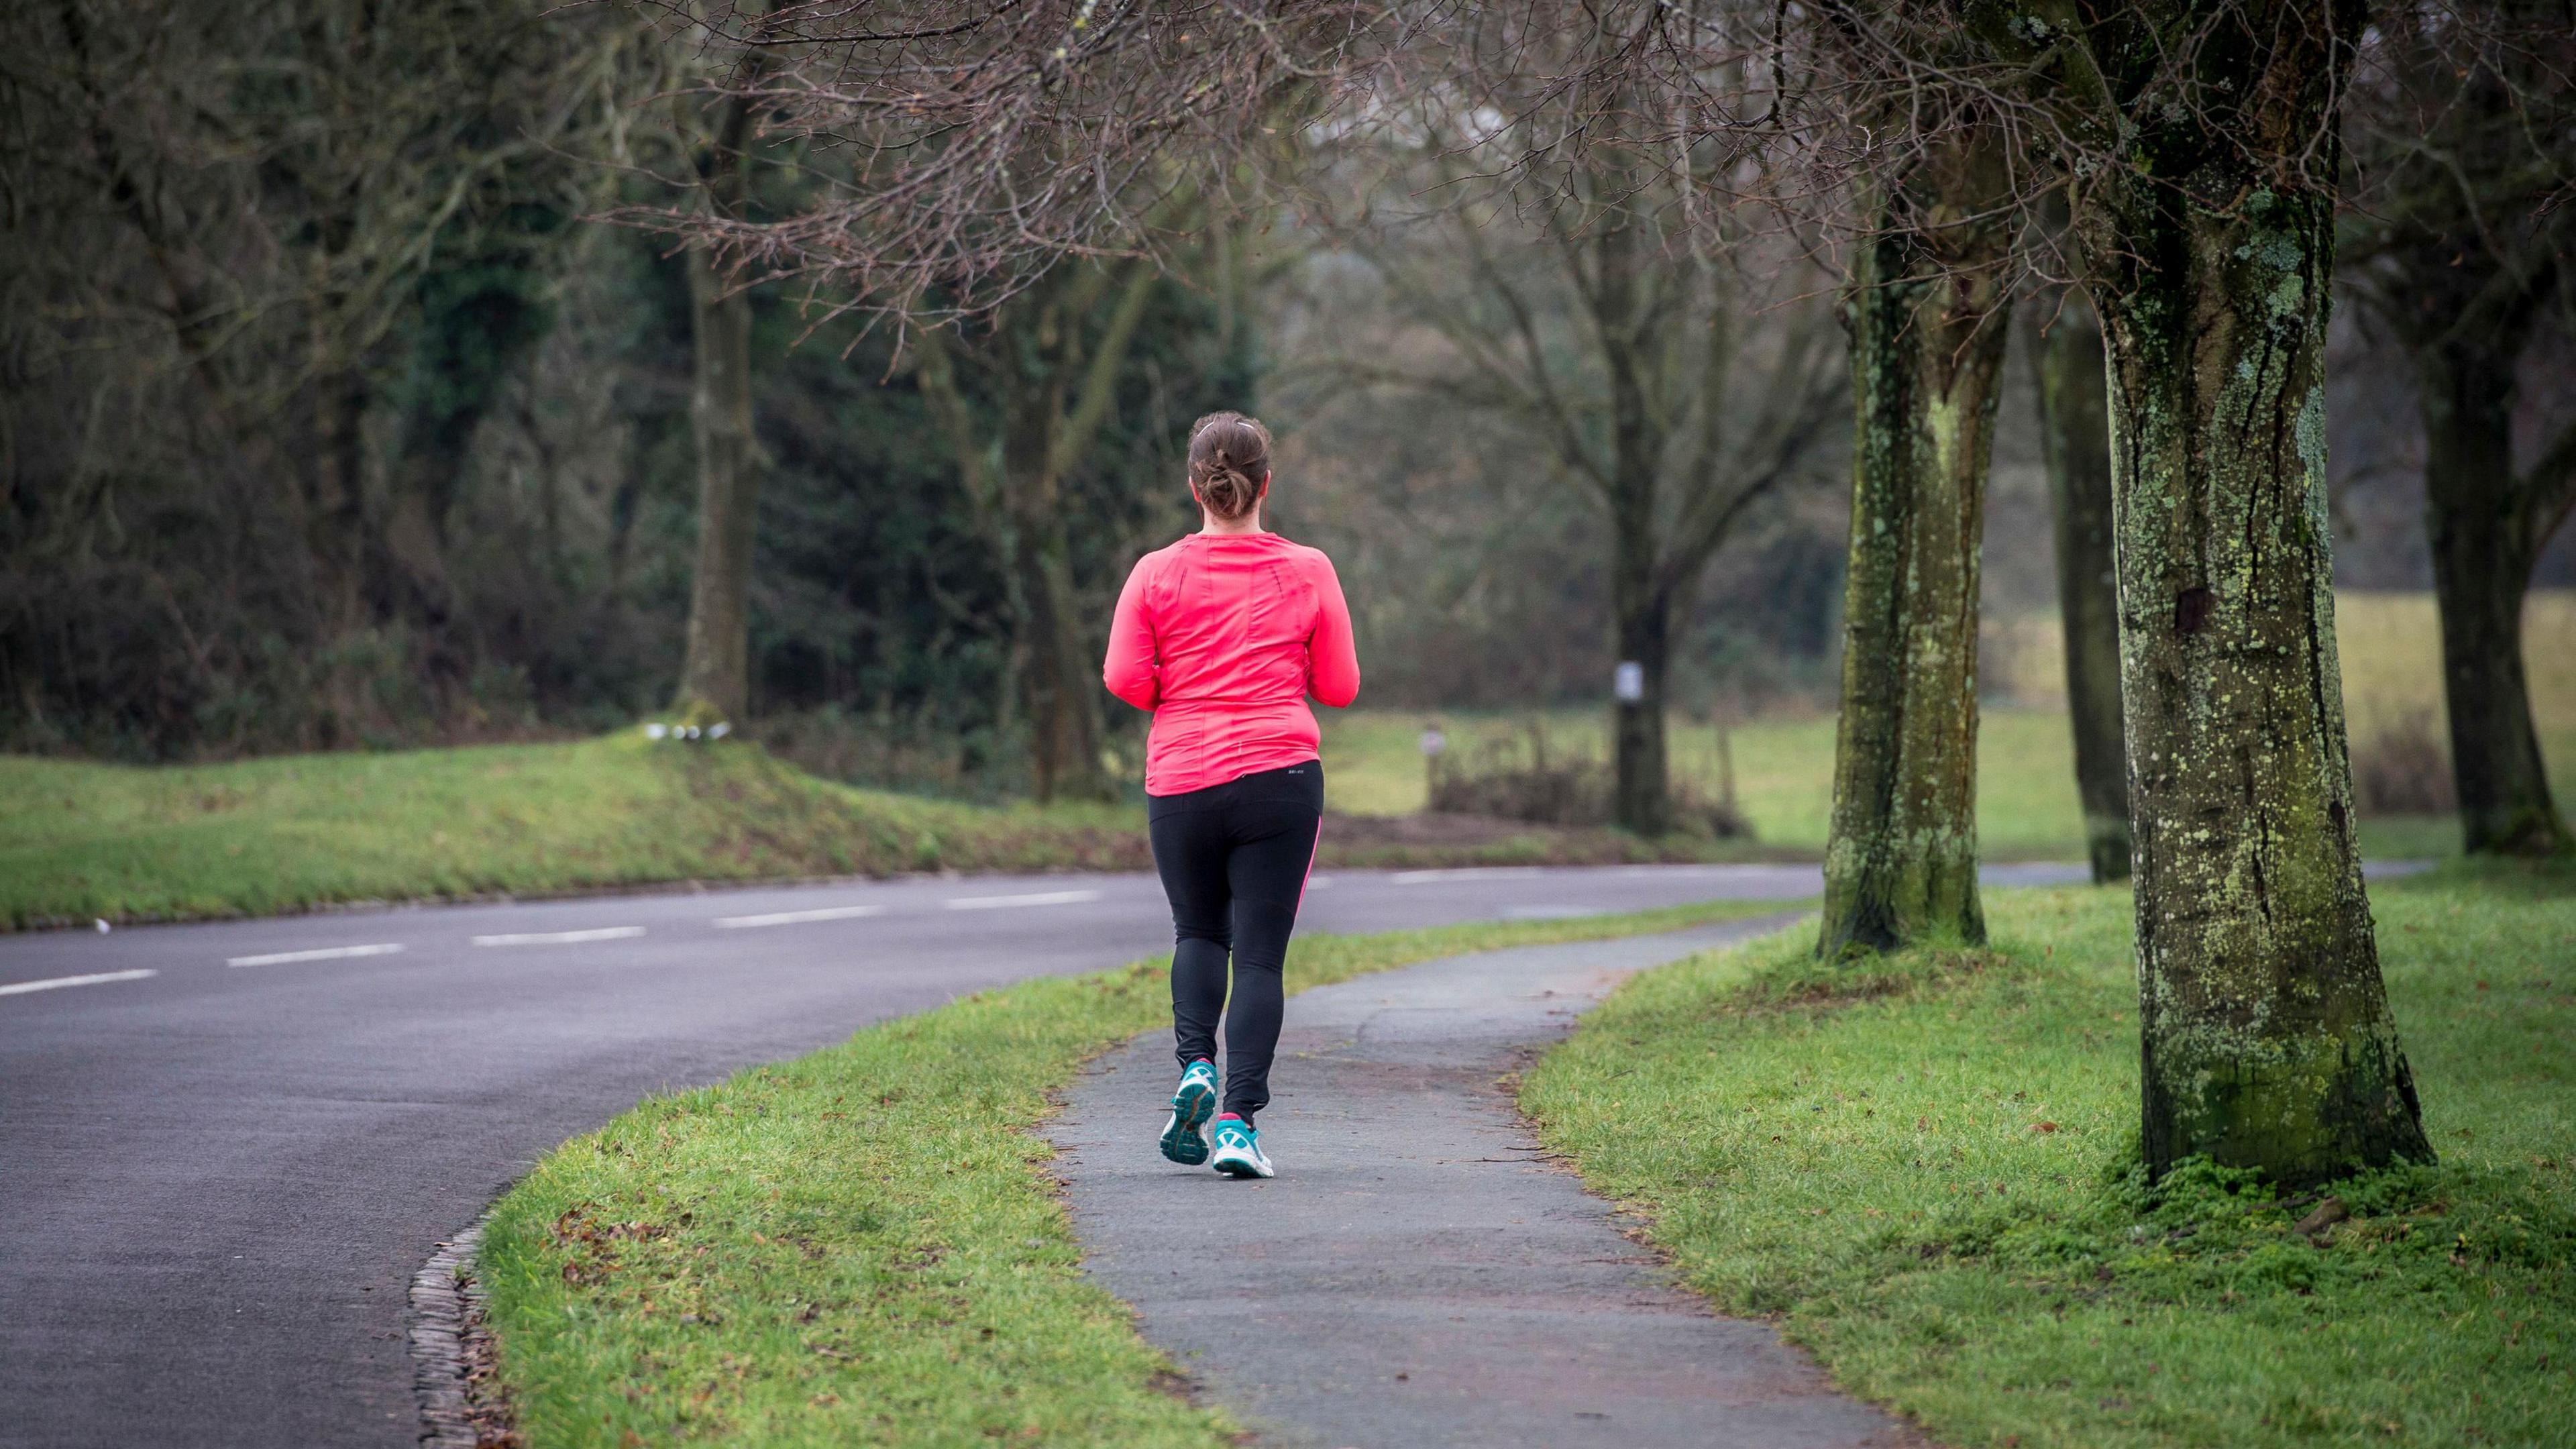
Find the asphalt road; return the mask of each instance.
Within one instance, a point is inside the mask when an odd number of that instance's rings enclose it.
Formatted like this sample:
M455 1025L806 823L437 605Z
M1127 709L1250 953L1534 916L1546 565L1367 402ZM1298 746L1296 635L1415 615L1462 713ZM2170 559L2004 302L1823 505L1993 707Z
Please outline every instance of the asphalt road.
M1150 876L935 879L353 913L233 923L0 937L0 1446L413 1445L418 1431L404 1338L406 1283L421 1261L544 1151L657 1090L692 1085L835 1041L858 1027L1018 978L1112 966L1168 944L1168 916ZM1658 906L1718 897L1788 899L1818 891L1814 867L1650 867L1330 874L1316 879L1300 928L1342 932ZM1996 885L2070 879L2072 867L1999 867Z

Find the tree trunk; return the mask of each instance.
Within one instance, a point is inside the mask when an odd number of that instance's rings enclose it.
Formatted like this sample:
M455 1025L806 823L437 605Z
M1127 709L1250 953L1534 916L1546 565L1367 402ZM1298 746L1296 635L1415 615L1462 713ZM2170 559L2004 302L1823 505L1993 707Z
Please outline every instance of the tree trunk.
M1882 950L1928 936L1983 941L1975 830L1976 664L1982 508L2009 304L1997 268L1960 269L1931 256L1914 233L1891 227L1859 251L1847 301L1857 430L1834 802L1827 853L1821 957L1856 948Z
M2529 504L2513 468L2511 431L2519 346L2506 350L2490 330L2480 330L2418 353L2419 393L2426 438L2427 523L2440 610L2451 758L2465 849L2470 852L2544 856L2567 849L2571 839L2553 801L2529 705L2521 627L2525 590L2538 545Z
M1659 836L1670 828L1667 745L1666 694L1672 600L1647 589L1635 597L1622 597L1616 626L1619 660L1640 666L1640 698L1614 700L1613 733L1614 775L1614 821L1620 828L1647 837ZM1628 561L1618 561L1624 576Z
M2033 325L2031 356L2038 382L2041 431L2051 490L2067 688L2077 784L2085 820L2090 866L2095 884L2126 881L2131 875L2131 837L2123 731L2104 348L2099 321L2088 302L2069 291L2044 335Z
M366 596L365 582L380 563L370 542L365 494L363 420L371 395L364 375L355 369L332 369L311 384L314 410L309 546L315 558L323 636L338 639L366 627L374 618Z
M2194 189L2143 179L2096 197L2084 242L2109 341L2121 644L2135 849L2145 1162L2155 1175L2196 1154L2299 1186L2430 1152L2382 983L2353 826L2350 770L2334 635L2322 386L2335 201L2330 188L2246 185L2228 208L2204 205ZM2270 59L2263 93L2308 96L2312 111L2285 123L2313 135L2332 88L2280 80L2297 61Z
M750 378L750 302L746 293L732 291L715 255L700 245L687 251L695 341L692 409L699 477L699 531L684 664L676 705L683 713L713 720L740 720L748 711L748 597L760 476Z
M1671 598L1657 587L1663 537L1660 501L1665 434L1649 401L1649 320L1640 315L1638 291L1646 265L1646 241L1632 218L1603 225L1589 241L1594 261L1589 299L1608 383L1611 454L1607 494L1613 532L1612 582L1615 644L1613 720L1614 822L1619 828L1650 838L1664 834L1670 823L1664 685L1669 649ZM1638 666L1638 699L1620 699L1615 687L1628 665Z
M691 406L699 475L699 533L683 669L675 706L695 723L740 719L748 713L749 592L760 476L750 371L751 304L747 292L732 288L717 251L701 242L687 249L694 345ZM708 204L718 215L741 216L747 204L749 104L737 94L722 102L714 134L701 154L700 167Z
M1034 790L1041 803L1059 797L1102 799L1113 793L1101 762L1103 729L1097 669L1086 643L1072 579L1069 542L1060 501L1060 480L1051 465L1061 424L1060 390L1040 382L1007 403L1020 415L1007 419L1003 455L1007 563L1015 576L1023 666L1022 695L1029 716Z

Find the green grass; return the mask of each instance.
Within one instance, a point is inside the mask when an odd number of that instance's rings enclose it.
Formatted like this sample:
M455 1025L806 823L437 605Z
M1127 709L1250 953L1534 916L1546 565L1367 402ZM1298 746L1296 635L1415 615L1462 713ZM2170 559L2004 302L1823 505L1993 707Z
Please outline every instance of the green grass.
M1978 827L1982 855L1989 860L2082 860L2085 840L2072 775L2072 744L2063 705L2061 637L2053 618L1996 622L1983 646L2021 704L1986 706L1980 726ZM1606 753L1606 706L1509 714L1415 710L1322 711L1331 807L1348 813L1400 815L1422 810L1428 789L1417 740L1424 723L1436 718L1446 726L1453 751L1471 751L1479 736L1509 732L1534 719L1564 746ZM2415 717L2443 731L2438 619L2430 593L2343 593L2338 595L2338 631L2347 705L2356 742ZM1830 815L1835 723L1823 717L1762 719L1734 727L1732 739L1739 805L1763 848L1820 856ZM2576 808L2576 591L2536 591L2526 600L2526 650L2534 714L2561 808ZM2375 858L2439 858L2459 852L2458 827L2448 818L2364 816L2361 828L2364 851ZM1712 786L1717 778L1715 733L1707 723L1674 718L1670 745L1674 774Z
M1169 1020L1163 961L1089 976L1033 981L862 1031L844 1044L708 1088L653 1099L548 1155L496 1205L479 1257L509 1393L529 1443L540 1448L711 1440L740 1445L1231 1446L1233 1425L1169 1392L1169 1365L1135 1334L1127 1308L1087 1280L1035 1126L1086 1058ZM1467 950L1630 934L1776 910L1776 904L1715 903L1635 915L1298 940L1288 961L1292 989Z
M1992 948L1902 955L1860 974L1815 966L1810 927L1637 977L1526 1078L1522 1101L1596 1189L1635 1206L1686 1279L1729 1312L1773 1315L1848 1389L1916 1417L1944 1444L2042 1447L2565 1444L2576 1357L2576 873L2564 867L2476 872L2459 867L2374 890L2387 982L2442 1164L2376 1174L2335 1189L2354 1215L2315 1244L2292 1229L2309 1205L2203 1169L2148 1191L2136 1171L2137 1042L2128 898L2116 890L1991 893Z
M1355 710L1327 721L1325 739L1328 803L1352 814L1406 814L1424 808L1428 787L1417 739L1425 721L1440 718L1456 751L1472 754L1480 740L1516 731L1531 720L1544 724L1552 743L1606 754L1606 711L1559 709L1513 715ZM1980 736L1979 825L1981 849L1989 859L2081 859L2083 852L2082 820L2072 777L2070 735L2062 712L1990 708L1983 715ZM1835 728L1832 718L1788 718L1737 725L1731 733L1739 808L1763 846L1821 856L1830 817ZM1673 774L1713 787L1717 776L1715 735L1709 725L1675 720L1670 728Z
M506 893L538 894L689 879L730 880L941 869L1142 868L1147 862L1139 810L1103 806L983 807L845 787L800 772L748 745L652 745L633 733L574 743L283 757L207 766L146 768L0 756L0 917L16 928L97 917L120 921L287 912L334 902Z
M1986 707L1979 735L1978 823L1980 854L1989 861L2081 860L2085 852L2081 813L2073 779L2071 735L2064 713L2046 709ZM1353 710L1326 723L1327 803L1345 813L1397 815L1422 810L1428 785L1416 741L1426 720L1441 719L1455 749L1472 750L1479 739L1511 733L1533 719L1544 724L1551 740L1572 748L1604 749L1602 711L1567 709L1513 715ZM1774 854L1822 856L1830 817L1835 724L1831 718L1791 718L1741 724L1732 731L1739 808L1753 828L1757 845ZM2374 858L2437 858L2459 852L2458 828L2449 818L2363 818L2363 850ZM1716 779L1714 734L1710 726L1675 721L1670 733L1675 775L1712 783ZM2576 729L2552 735L2550 758L2576 766ZM2555 782L2562 802L2576 802L2576 773Z

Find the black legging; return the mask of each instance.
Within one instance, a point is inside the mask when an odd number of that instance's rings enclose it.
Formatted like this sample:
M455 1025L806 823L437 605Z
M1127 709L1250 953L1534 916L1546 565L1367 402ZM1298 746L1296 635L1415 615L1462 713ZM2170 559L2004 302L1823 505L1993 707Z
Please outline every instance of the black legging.
M1309 761L1192 792L1149 799L1149 831L1156 865L1174 913L1176 942L1171 975L1177 1055L1181 1065L1216 1056L1216 1031L1222 1011L1226 1028L1224 1110L1249 1120L1269 1101L1268 1078L1283 1014L1282 964L1318 839L1323 796L1321 762ZM1232 957L1232 1000L1228 1007L1228 954Z

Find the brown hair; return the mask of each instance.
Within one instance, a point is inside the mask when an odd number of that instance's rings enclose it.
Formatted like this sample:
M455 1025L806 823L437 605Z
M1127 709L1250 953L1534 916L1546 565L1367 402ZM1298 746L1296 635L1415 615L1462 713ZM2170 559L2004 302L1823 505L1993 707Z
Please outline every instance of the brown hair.
M1193 425L1187 456L1188 482L1194 496L1216 517L1232 521L1250 512L1260 499L1268 478L1270 434L1259 421L1229 410L1201 416Z

